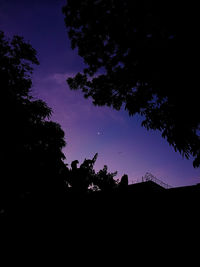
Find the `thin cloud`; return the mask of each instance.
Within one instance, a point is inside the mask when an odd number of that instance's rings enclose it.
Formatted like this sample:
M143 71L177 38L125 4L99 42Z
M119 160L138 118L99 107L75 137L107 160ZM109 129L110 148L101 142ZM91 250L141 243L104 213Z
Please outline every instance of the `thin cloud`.
M63 85L66 84L66 80L70 77L72 77L76 74L74 73L54 73L50 75L49 75L43 79L45 80L43 81L53 81L57 84L59 85Z

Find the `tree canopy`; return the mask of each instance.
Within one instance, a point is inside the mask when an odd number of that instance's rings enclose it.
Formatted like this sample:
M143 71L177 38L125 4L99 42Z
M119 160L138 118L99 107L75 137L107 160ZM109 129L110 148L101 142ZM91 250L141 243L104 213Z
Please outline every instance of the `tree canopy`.
M51 110L46 103L39 99L34 99L31 95L31 88L32 84L31 75L33 71L33 65L39 64L35 51L29 43L25 42L23 38L15 35L11 40L5 37L4 33L0 31L0 71L2 116L1 117L1 151L2 155L1 162L0 195L0 201L7 201L15 196L29 192L34 192L39 190L44 191L51 188L56 189L63 183L60 179L64 164L63 162L64 156L62 149L65 144L64 133L60 125L50 120L51 114Z
M186 2L176 6L174 1L142 0L98 0L94 1L88 0L81 1L75 0L68 0L63 9L65 16L65 21L72 49L77 48L79 55L83 58L86 65L82 73L78 73L67 80L71 89L81 89L85 97L92 97L94 104L111 106L118 110L124 107L131 116L138 113L144 117L142 125L148 129L159 130L164 138L178 151L187 158L193 157L193 167L200 167L200 110L198 92L199 83L197 74L198 50L197 17L195 5L190 5Z

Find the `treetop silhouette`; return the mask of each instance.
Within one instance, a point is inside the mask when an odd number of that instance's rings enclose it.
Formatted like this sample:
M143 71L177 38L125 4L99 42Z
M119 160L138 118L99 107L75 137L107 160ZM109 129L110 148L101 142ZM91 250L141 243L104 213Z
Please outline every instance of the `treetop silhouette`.
M197 16L195 6L184 3L176 6L174 1L128 0L123 1L113 0L91 1L68 0L63 9L65 16L65 21L72 49L77 48L79 55L83 58L86 65L82 73L78 73L67 80L70 88L75 90L80 89L86 98L91 96L94 104L111 106L118 110L124 106L131 116L137 113L143 115L144 119L141 125L148 129L159 130L163 138L186 158L194 157L193 166L196 167L200 166L200 138L199 134L200 126L200 113L198 92L197 88L199 84L197 70L195 63L198 59L198 51Z
M73 161L71 164L71 169L68 169L68 173L66 176L66 182L70 188L71 186L73 191L81 193L86 193L90 191L96 191L109 192L114 189L118 187L119 183L119 181L114 179L114 178L117 174L117 172L111 173L108 172L108 167L105 165L103 169L100 170L96 173L94 169L94 165L97 159L98 155L98 153L96 153L93 158L94 159L85 159L78 169L78 160ZM127 178L128 180L128 175Z
M31 93L33 65L39 64L35 51L29 43L25 42L23 37L15 36L10 40L6 38L3 32L0 32L0 69L1 93L1 105L3 108L3 115L1 119L1 133L2 143L1 150L2 156L1 164L2 164L0 184L0 198L1 202L6 202L10 201L17 196L30 192L46 191L62 187L64 182L61 173L63 169L63 160L65 157L61 149L65 146L64 133L59 124L50 121L51 114L51 110L43 100L33 99Z

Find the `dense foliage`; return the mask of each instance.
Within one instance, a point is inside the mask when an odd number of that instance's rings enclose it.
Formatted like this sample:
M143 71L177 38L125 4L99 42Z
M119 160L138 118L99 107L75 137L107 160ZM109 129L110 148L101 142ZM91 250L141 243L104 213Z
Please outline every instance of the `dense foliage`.
M106 105L111 106L118 110L124 106L131 116L139 112L144 118L142 125L148 129L159 130L164 138L178 151L188 159L192 155L194 168L200 166L200 139L199 135L200 125L200 115L197 63L199 59L198 22L198 7L194 4L189 5L186 1L176 5L174 1L142 0L99 0L95 1L87 0L82 1L76 0L68 0L63 9L65 16L65 21L72 48L77 48L79 55L83 58L86 65L82 73L78 73L75 77L67 79L71 89L81 89L86 97L92 97L95 105Z
M31 90L32 83L31 76L33 69L33 64L38 65L39 63L36 56L36 52L29 43L25 42L22 37L14 36L12 40L7 39L2 31L0 33L0 70L1 92L1 105L2 109L1 124L1 153L2 157L1 162L0 195L0 201L6 201L16 196L25 194L28 192L47 191L51 188L57 189L61 186L62 182L59 178L63 165L64 154L62 153L62 149L65 144L64 133L60 126L56 123L49 120L51 115L51 109L41 100L32 99Z

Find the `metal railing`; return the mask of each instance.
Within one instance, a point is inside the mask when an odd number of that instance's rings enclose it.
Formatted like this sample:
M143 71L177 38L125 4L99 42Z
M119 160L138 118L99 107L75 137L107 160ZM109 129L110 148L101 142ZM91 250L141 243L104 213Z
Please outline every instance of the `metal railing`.
M172 188L172 186L164 182L153 175L151 173L147 172L146 173L144 176L143 175L141 179L133 180L132 179L131 184L135 184L137 183L150 181L154 182L162 187L166 189Z

